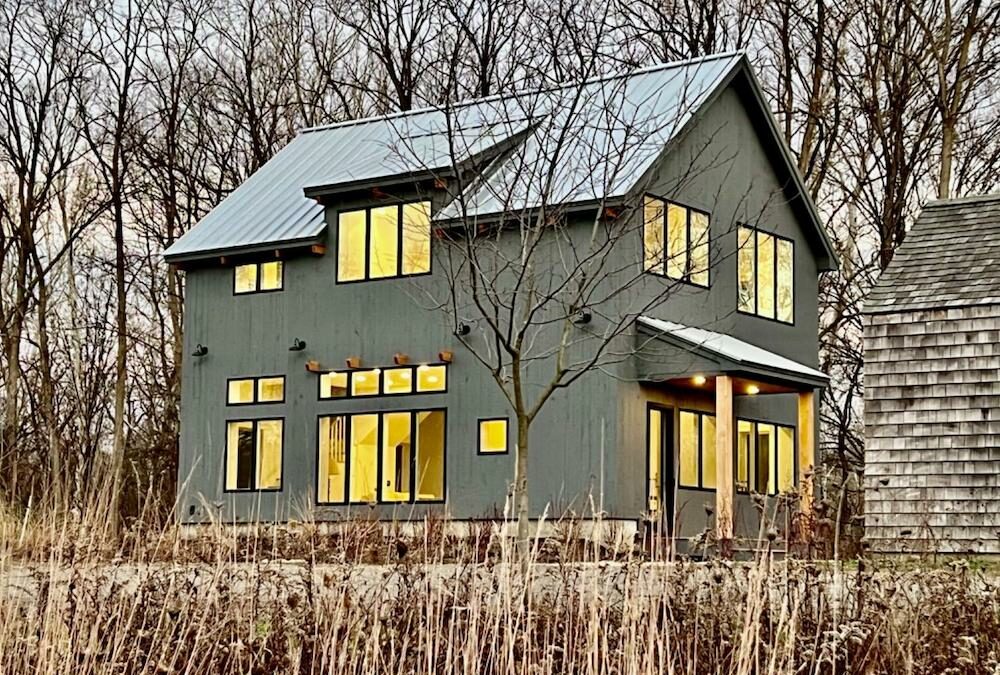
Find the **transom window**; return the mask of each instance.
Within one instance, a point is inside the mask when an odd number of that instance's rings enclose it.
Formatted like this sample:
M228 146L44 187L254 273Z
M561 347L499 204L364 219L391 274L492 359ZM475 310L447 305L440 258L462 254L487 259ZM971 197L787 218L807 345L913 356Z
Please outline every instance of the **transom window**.
M398 411L326 416L319 419L318 502L323 504L440 502L445 500L445 447L446 413L443 409L432 410Z
M234 267L234 294L243 294L281 290L283 286L283 263L279 261L266 262L238 265Z
M709 215L701 211L652 196L646 195L644 199L643 243L644 255L644 269L649 272L705 287L709 286Z
M479 420L479 431L478 454L505 454L509 452L508 440L509 430L509 421L507 417L501 418L483 419Z
M738 425L736 480L737 490L741 492L753 491L758 493L772 495L792 489L796 481L795 427L740 419Z
M260 403L279 403L284 402L284 394L285 376L261 376L257 377L235 378L227 380L227 405L244 405Z
M794 323L794 241L742 225L739 230L738 276L739 284L738 311L788 323Z
M318 396L322 399L401 395L416 393L430 393L445 392L447 388L447 366L443 364L422 364L369 369L362 369L324 373L320 375L320 392Z
M424 274L430 272L431 250L430 202L425 201L374 207L341 212L338 219L338 259L337 282L346 282Z
M716 489L716 420L714 415L692 411L679 411L679 460L678 483L680 487L712 490Z
M282 467L283 419L260 419L231 421L227 422L226 467L226 481L225 490L230 491L272 491L281 489Z

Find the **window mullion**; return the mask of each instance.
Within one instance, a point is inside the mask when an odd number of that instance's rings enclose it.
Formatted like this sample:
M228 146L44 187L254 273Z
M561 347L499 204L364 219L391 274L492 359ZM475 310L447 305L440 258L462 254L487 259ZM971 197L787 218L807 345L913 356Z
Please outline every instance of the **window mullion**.
M775 235L772 236L773 242L772 248L773 252L772 256L773 260L773 303L775 319L780 321L778 299L779 293L780 279L778 271L779 245L779 238ZM777 482L777 474L776 479Z
M661 247L662 269L662 275L669 278L669 255L668 251L669 241L669 223L667 215L668 209L668 203L663 199L659 200L661 207Z
M692 239L691 212L690 208L685 207L685 213L686 217L685 222L686 232L685 253L685 270L684 277L686 281L690 282L692 277Z
M352 435L353 419L353 415L343 415L345 444L344 442L345 456L345 481L344 504L351 504L351 478L352 472L353 440Z
M397 237L396 276L403 276L404 237L403 218L403 203L397 206L397 217L396 221Z
M418 416L416 411L410 411L410 417L411 450L409 460L410 464L409 479L409 502L414 504L417 500L417 495L416 490L417 486L416 475L416 469L417 463L416 458L419 451L419 443L417 430Z
M371 277L369 267L372 241L371 243L371 208L365 208L365 228L364 237L365 241L364 252L364 274L363 279L368 281Z

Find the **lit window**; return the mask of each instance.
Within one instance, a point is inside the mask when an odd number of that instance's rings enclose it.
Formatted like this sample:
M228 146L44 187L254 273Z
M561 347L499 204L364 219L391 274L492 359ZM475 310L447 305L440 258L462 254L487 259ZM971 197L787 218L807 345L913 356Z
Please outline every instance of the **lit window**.
M479 443L478 452L481 454L504 454L508 452L508 418L499 418L497 419L487 419L479 421Z
M231 379L227 384L227 405L241 405L259 403L279 403L284 402L284 386L285 380L284 376L266 376Z
M383 393L388 395L395 394L405 394L413 392L413 369L409 367L404 368L388 368L383 370Z
M643 212L643 234L644 270L701 286L709 286L709 217L707 213L647 195L644 199Z
M328 416L320 418L319 429L317 492L319 503L406 503L444 500L445 414L442 410L428 411L399 411Z
M715 416L703 413L690 411L681 411L679 415L680 435L678 483L680 487L690 488L715 489L716 481Z
M772 495L792 489L796 483L795 429L789 426L744 420L738 420L737 458L737 490L746 493L748 488L759 493Z
M762 317L789 323L794 322L794 245L792 241L742 225L739 229L738 272L739 289L738 298L738 308L741 312L755 314Z
M372 370L356 371L351 372L351 396L374 396L379 394L380 371L377 369Z
M226 470L226 490L232 491L243 490L277 490L281 489L282 464L283 420L271 419L269 420L256 420L234 421L227 423Z
M324 399L331 398L340 398L348 396L348 372L329 372L320 375L320 398Z
M279 290L283 288L283 264L280 260L271 262L243 264L234 267L234 294L243 294Z
M656 512L660 510L661 502L661 483L662 477L661 470L662 458L663 414L661 410L656 408L649 408L647 414L648 436L647 461L648 470L647 507L650 512Z
M417 368L417 392L432 392L445 391L447 383L447 367L443 365L422 365Z
M344 282L424 274L429 272L431 263L430 208L429 201L367 208L339 213L338 221L338 262L337 281Z

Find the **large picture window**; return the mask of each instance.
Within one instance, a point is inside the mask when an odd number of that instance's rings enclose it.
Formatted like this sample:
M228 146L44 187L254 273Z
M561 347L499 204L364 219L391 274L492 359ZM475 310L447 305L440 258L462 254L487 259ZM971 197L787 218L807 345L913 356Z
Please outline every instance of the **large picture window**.
M418 411L396 411L325 416L319 420L318 476L317 495L320 504L442 502L445 498L445 431L446 413L443 409Z
M788 323L794 322L794 243L790 240L742 225L739 229L738 270L738 311Z
M234 294L246 294L281 290L283 286L283 263L279 261L238 265L234 267Z
M226 467L225 491L268 491L281 490L282 470L283 422L280 418L231 421L227 422Z
M709 217L707 213L652 196L646 195L644 199L643 216L643 231L644 269L649 272L705 287L709 286Z
M356 370L327 372L320 375L319 399L403 395L415 393L441 393L447 391L447 364L420 364Z
M413 202L341 212L338 218L337 253L337 282L347 282L424 274L430 272L431 250L430 202Z
M683 488L716 489L716 420L714 416L706 413L682 410L679 414L679 458L678 485Z
M793 489L796 481L795 427L747 420L738 420L737 428L738 434L737 445L736 478L737 490L741 492L754 492L773 495Z

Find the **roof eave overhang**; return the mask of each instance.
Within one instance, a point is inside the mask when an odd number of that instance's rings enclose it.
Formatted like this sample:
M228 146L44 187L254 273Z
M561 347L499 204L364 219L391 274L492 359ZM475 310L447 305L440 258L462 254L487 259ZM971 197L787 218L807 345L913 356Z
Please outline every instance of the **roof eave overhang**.
M564 202L542 206L535 206L525 207L515 210L498 210L481 213L474 213L464 216L460 215L446 218L436 217L432 220L435 224L447 227L459 225L466 222L487 223L505 220L516 220L533 217L544 209L557 209L563 213L576 213L592 211L600 209L620 207L626 203L626 197L621 195L596 199Z
M369 189L380 188L395 185L418 183L439 178L446 178L452 174L450 165L445 167L435 167L413 171L399 173L354 181L306 186L303 190L304 196L311 199L321 200L325 197Z
M193 263L223 257L249 257L275 251L286 251L306 248L323 243L325 227L316 235L294 239L250 244L242 246L226 247L171 254L166 251L163 255L165 262L180 267L184 267Z

